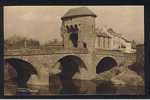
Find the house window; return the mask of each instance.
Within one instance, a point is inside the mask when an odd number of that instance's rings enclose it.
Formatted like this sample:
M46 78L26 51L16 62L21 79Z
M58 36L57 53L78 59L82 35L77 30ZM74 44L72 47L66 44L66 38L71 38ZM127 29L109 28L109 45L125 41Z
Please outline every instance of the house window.
M103 48L105 48L105 37L103 37Z
M108 38L108 48L110 48L110 38Z

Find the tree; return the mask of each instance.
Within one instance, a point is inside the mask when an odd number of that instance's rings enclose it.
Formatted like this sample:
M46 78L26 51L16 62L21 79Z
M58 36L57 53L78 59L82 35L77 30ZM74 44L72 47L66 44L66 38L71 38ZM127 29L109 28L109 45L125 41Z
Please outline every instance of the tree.
M5 40L5 48L10 49L19 49L27 47L28 49L28 47L31 48L39 48L40 44L41 43L37 40L31 39L33 38L28 39L28 38L15 35L14 35L10 37Z

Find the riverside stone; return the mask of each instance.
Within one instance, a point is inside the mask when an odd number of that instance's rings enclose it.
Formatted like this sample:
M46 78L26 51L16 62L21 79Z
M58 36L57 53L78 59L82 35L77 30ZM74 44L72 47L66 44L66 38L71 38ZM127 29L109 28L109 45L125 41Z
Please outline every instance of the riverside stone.
M120 67L112 68L111 70L107 71L104 72L96 76L97 77L93 80L111 81L113 84L118 85L124 85L139 86L144 86L144 79L135 72L131 70L126 67L122 67L124 66Z

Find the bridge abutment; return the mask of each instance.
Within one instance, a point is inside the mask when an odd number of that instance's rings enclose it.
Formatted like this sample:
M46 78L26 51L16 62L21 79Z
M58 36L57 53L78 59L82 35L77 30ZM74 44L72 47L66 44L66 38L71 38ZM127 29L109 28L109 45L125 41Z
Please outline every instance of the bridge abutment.
M30 85L49 85L49 72L44 68L40 68L39 72L38 70L38 75L34 75L36 74L31 75L31 76L27 83Z

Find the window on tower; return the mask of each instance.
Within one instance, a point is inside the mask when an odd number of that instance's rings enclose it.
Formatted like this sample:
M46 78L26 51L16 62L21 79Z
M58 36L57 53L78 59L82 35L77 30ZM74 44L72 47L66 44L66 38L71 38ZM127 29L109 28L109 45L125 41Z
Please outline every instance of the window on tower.
M69 30L70 36L70 40L71 40L74 47L77 48L78 46L78 27L75 23L75 25L70 25Z
M70 29L69 31L69 27L70 26L66 25L67 32L69 33Z

